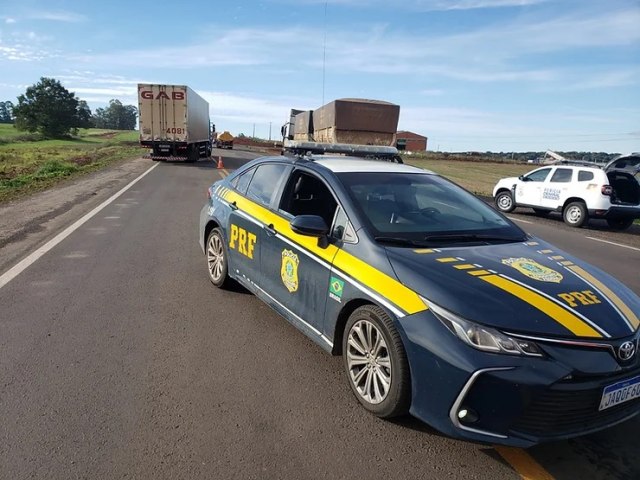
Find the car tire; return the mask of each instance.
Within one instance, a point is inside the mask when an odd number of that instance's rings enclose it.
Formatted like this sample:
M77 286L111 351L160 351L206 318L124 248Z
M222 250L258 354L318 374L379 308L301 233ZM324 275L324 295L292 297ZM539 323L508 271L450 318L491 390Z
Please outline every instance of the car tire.
M629 228L633 224L635 219L632 217L623 217L619 218L606 219L607 223L611 229L618 230L625 230Z
M343 339L343 360L348 381L353 393L364 408L381 418L390 418L408 414L411 395L411 386L409 366L402 340L391 318L382 308L372 305L365 305L356 309L350 316L346 324Z
M588 212L586 206L583 202L571 202L564 208L563 213L563 219L566 224L572 227L576 227L577 228L583 226L588 220Z
M209 233L206 244L207 269L209 278L212 284L219 288L225 288L229 286L231 279L228 274L228 256L224 239L221 229L216 227Z
M534 208L534 213L539 216L547 216L549 212L548 210L542 209Z
M508 213L512 212L515 208L515 203L512 195L510 191L505 190L498 193L495 198L495 204L498 210L504 213Z

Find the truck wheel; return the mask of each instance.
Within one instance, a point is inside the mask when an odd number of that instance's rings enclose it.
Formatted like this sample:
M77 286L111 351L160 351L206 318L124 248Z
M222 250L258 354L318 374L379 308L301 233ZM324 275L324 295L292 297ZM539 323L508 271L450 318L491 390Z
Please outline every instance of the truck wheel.
M495 200L495 204L498 210L504 213L508 213L512 212L515 208L515 203L512 196L510 191L503 190L496 195Z
M358 401L370 412L381 418L389 418L406 414L410 406L411 390L410 372L405 350L401 338L390 317L382 308L372 305L364 305L354 311L347 322L343 339L343 359L349 384Z
M609 227L615 230L625 230L629 228L634 222L634 217L621 217L619 218L606 219Z
M563 212L563 218L565 223L570 226L575 227L580 227L584 225L588 220L588 212L586 206L583 202L573 202L568 204L565 208Z

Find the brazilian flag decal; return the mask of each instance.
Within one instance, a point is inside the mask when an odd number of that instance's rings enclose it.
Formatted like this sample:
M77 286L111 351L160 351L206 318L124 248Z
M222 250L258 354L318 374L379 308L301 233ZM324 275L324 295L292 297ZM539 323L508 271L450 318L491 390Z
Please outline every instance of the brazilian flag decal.
M331 277L330 281L329 290L329 296L335 300L340 301L341 297L342 297L344 285L344 281L341 280L335 277Z

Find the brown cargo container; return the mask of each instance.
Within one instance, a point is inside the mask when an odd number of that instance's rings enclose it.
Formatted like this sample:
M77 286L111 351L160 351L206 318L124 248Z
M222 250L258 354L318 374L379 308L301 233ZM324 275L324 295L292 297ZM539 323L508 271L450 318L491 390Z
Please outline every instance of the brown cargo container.
M321 107L313 112L313 125L314 133L313 137L316 142L331 143L349 143L379 145L394 145L399 115L400 106L388 102L363 99L338 99Z
M304 111L297 114L294 118L295 123L294 128L294 140L307 141L313 141L313 111L309 111Z

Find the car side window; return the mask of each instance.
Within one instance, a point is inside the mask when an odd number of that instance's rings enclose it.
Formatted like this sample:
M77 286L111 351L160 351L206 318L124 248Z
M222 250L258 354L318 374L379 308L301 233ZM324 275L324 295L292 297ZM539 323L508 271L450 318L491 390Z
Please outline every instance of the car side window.
M247 191L247 196L266 206L270 205L274 194L276 193L283 175L287 169L287 165L283 164L264 164L257 167L253 176L250 181Z
M331 230L331 237L349 243L357 243L357 237L347 216L342 207L338 206Z
M589 181L594 179L594 173L590 171L586 171L580 170L578 173L578 181L580 182L585 181Z
M541 182L542 182L546 179L548 175L551 170L551 168L547 168L543 169L537 170L525 176L526 181Z
M255 172L255 168L253 168L239 175L231 181L232 186L239 192L242 194L245 194L250 181L252 177Z
M550 182L557 183L564 183L571 182L573 171L572 169L562 168L557 168L551 178Z
M332 225L337 207L337 203L328 187L318 177L303 171L299 170L293 172L284 190L280 204L279 210L292 216L305 215L317 215L322 217L328 226Z

